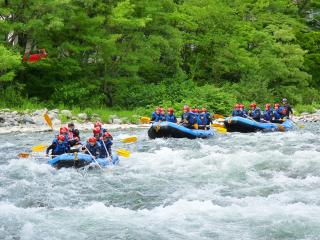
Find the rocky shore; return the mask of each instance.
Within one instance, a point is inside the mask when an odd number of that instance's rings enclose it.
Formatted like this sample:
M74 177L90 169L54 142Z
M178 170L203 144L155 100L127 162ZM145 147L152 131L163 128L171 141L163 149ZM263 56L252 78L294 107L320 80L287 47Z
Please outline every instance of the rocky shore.
M51 119L55 130L58 130L63 123L61 121L61 117L63 117L69 121L75 123L78 129L84 131L91 130L93 126L92 122L97 120L101 120L98 115L94 115L94 119L89 119L86 113L81 113L74 116L71 111L67 110L61 110L55 109L53 110L41 109L34 111L29 111L27 110L21 113L16 112L9 109L0 109L0 133L21 132L36 132L49 131L51 130L45 121L43 115L47 112ZM119 118L113 114L107 123L103 124L109 129L116 129L139 128L144 126L142 125L128 123L128 119ZM137 124L139 118L137 115Z
M27 110L21 113L16 112L9 109L0 109L0 133L21 132L33 132L50 131L50 129L43 117L43 116L47 111L53 123L54 128L58 130L63 123L61 123L61 117L73 122L77 125L77 128L83 131L90 130L92 129L92 122L97 120L101 120L97 114L93 114L92 119L90 119L86 113L80 113L74 116L71 111L67 110L63 110L53 109L55 110L40 109L35 111L31 111ZM109 121L104 125L109 129L122 129L135 128L146 127L149 125L143 125L139 124L139 116L136 116L137 122L135 123L128 123L128 119L120 118L114 115L111 115ZM294 116L293 119L295 121L310 122L320 122L320 110L318 110L314 113L303 113L299 116Z

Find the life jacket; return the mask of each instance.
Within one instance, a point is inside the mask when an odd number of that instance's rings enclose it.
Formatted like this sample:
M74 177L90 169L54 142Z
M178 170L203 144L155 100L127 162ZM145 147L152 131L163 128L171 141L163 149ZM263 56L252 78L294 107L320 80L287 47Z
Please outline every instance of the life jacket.
M208 121L206 113L201 113L203 114L199 114L198 117L198 124L204 126L211 124L209 123L208 122Z
M96 144L92 146L91 146L88 142L86 146L89 151L92 155L96 157L100 154L101 146L99 142L96 142Z
M233 110L232 115L233 117L240 116L240 111L238 110Z
M183 113L181 117L182 122L184 120L188 120L189 116L189 112L185 112L187 113Z
M107 132L107 129L101 127L100 130L99 136L102 137L105 132Z
M160 113L158 114L155 112L153 112L151 117L151 121L158 122L162 120L162 117Z
M64 142L63 141L60 145L58 142L59 141L54 142L56 143L56 147L52 150L52 155L60 155L66 153L67 153L68 149L68 144Z
M255 108L255 109L251 111L249 115L251 116L249 117L251 117L256 121L260 121L261 116L261 112L260 108Z
M271 121L272 120L273 112L271 109L269 110L265 110L263 113L263 119L267 121Z
M210 125L211 121L212 122L211 118L211 114L209 112L205 112L207 113L204 113L206 118L206 125Z
M280 108L278 109L273 111L273 115L275 120L279 120L283 117L282 116Z
M189 118L188 122L189 120L189 125L193 125L197 123L198 122L197 118L197 114L193 113L190 112L189 114Z
M99 143L101 147L100 149L100 153L99 157L101 158L105 158L111 154L111 147L113 143L112 142L109 138L107 141L99 140ZM108 154L106 150L106 148L108 150ZM110 153L109 151L110 149Z
M177 121L175 116L173 113L172 115L166 114L165 121L172 122L172 123L176 123Z

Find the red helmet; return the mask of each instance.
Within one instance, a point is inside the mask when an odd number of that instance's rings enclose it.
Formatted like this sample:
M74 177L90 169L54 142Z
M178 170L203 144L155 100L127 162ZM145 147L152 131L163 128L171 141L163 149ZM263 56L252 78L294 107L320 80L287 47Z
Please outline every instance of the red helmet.
M67 129L69 128L63 127L61 128L60 129L60 134L63 134L68 133L69 130Z
M205 113L206 111L207 113L207 109L203 107L201 110L201 111Z
M199 109L195 108L193 109L192 110L193 113L198 113L199 111Z
M172 108L168 108L167 111L169 113L173 113L174 111L174 109Z
M258 106L254 103L250 104L250 107L254 107Z
M99 121L98 121L94 124L94 128L99 127L101 128L102 127L102 123Z
M235 103L234 108L240 108L240 104L236 104Z
M108 137L109 138L113 136L109 133L107 132L106 132L103 134L103 137Z
M65 136L61 135L59 135L58 138L58 140L63 141L65 140Z
M94 143L98 140L94 137L89 137L88 142L90 143Z
M163 113L164 111L164 109L163 108L159 108L160 112Z
M279 103L275 103L274 106L275 107L280 107L280 104Z
M100 129L99 127L95 127L93 130L94 135L95 134L99 134L101 130Z
M271 107L271 106L268 102L265 106L266 109L270 109Z
M244 108L245 107L244 104L240 103L242 104L239 104L239 108Z
M188 112L190 110L189 106L185 105L183 108L183 110L187 110Z

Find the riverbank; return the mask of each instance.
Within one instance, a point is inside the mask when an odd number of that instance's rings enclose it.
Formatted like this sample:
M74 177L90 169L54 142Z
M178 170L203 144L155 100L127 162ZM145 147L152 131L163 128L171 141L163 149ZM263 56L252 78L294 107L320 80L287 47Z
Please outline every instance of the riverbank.
M91 130L93 126L93 122L98 121L102 121L102 119L97 113L90 117L88 114L84 113L73 114L70 110L63 110L53 109L55 110L42 109L31 111L27 110L23 112L12 111L9 109L0 109L0 134L3 134L13 132L42 132L51 130L45 121L43 115L47 112L51 119L53 124L54 130L58 130L61 126L68 122L74 122L79 130L83 131L87 131ZM121 129L140 128L145 126L140 124L139 123L140 116L135 115L126 117L122 117L115 115L110 115L107 121L103 121L106 128L110 130Z
M79 130L84 131L91 131L94 122L98 120L104 122L104 126L108 129L112 130L119 129L134 129L147 127L148 125L140 124L139 120L141 116L135 115L125 117L121 117L113 114L103 118L98 113L94 113L89 116L87 113L73 113L69 110L61 110L55 109L51 110L45 109L41 109L33 111L27 110L21 112L13 111L9 109L0 109L0 134L3 134L13 132L42 132L51 130L43 118L44 113L48 112L53 124L55 130L57 130L63 125L68 122L74 122ZM320 122L320 110L317 110L313 113L302 113L298 116L293 117L293 121L312 122Z

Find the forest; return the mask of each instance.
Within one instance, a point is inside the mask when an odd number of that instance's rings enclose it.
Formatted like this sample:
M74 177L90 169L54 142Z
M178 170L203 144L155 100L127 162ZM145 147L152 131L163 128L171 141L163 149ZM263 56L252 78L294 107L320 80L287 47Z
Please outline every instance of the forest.
M44 103L49 107L59 106L89 108L115 108L122 109L151 108L158 105L180 107L185 103L196 106L205 106L213 111L227 112L235 102L248 103L252 101L261 104L268 102L277 102L284 96L293 104L313 104L320 103L319 91L320 83L320 0L0 0L0 95L1 107L22 106L25 102ZM22 61L27 52L38 53L44 48L48 56L36 62Z

